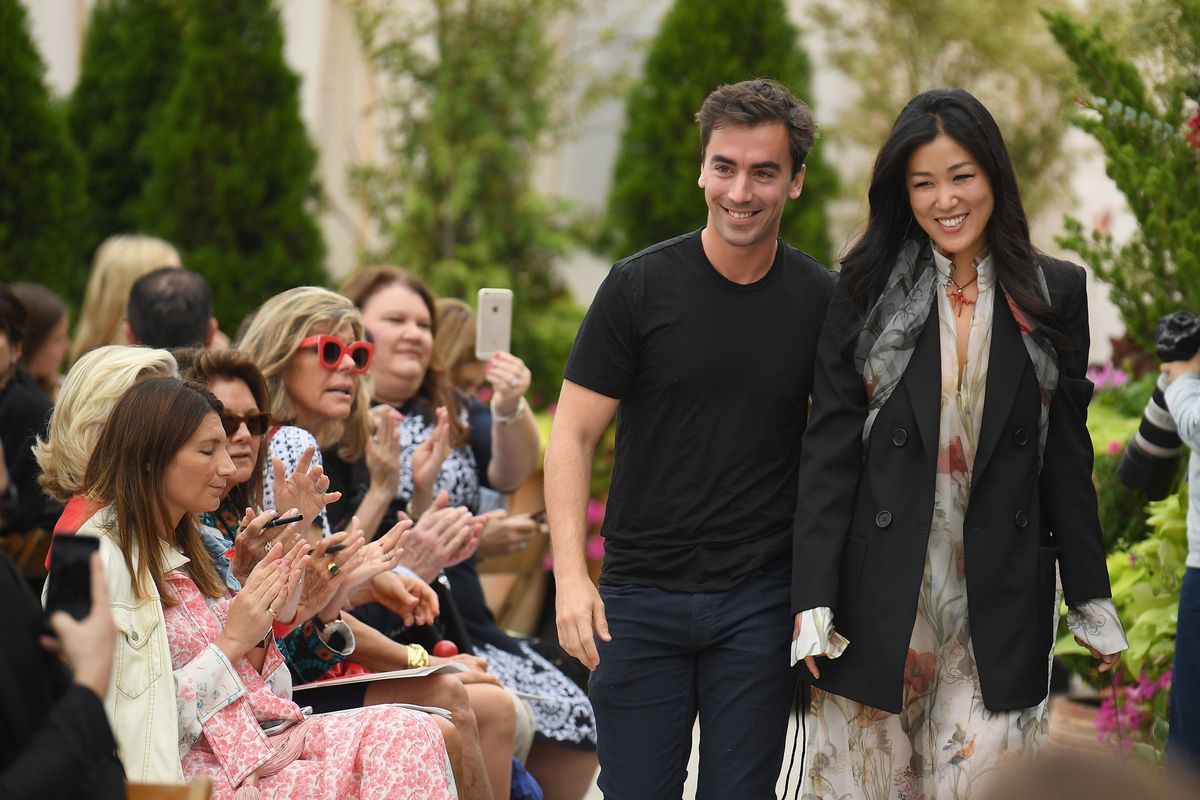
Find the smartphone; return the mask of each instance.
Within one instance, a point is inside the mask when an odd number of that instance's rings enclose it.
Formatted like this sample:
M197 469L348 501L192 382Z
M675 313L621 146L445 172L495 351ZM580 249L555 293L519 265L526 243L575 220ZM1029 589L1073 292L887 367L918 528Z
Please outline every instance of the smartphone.
M487 361L494 353L500 351L511 352L512 291L504 288L482 288L478 290L477 302L475 355L478 360Z
M59 534L53 541L46 600L46 618L55 610L65 611L79 621L91 612L91 583L90 556L98 551L99 541L97 537L85 535Z

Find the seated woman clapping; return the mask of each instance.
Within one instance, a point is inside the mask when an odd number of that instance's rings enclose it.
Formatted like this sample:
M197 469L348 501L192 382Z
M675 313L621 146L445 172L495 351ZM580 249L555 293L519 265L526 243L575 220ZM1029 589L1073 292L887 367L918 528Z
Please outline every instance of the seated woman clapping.
M171 377L138 382L117 404L96 445L83 483L86 495L105 506L79 532L99 536L112 608L119 634L113 681L106 701L120 749L149 747L151 742L177 742L177 777L210 776L217 798L274 796L359 798L387 796L450 798L456 793L448 761L459 762L459 740L449 721L395 706L377 706L338 714L309 716L290 700L291 679L271 632L274 619L296 616L300 578L311 556L308 543L298 537L285 554L281 543L274 543L250 573L241 592L234 598L219 579L200 540L196 514L216 508L235 467L226 452L220 402L206 391Z

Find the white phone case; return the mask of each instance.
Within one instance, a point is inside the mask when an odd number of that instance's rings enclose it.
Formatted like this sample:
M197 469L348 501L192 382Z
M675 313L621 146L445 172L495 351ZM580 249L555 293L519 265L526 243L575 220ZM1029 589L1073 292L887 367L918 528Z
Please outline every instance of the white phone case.
M475 353L477 360L486 361L497 351L511 352L512 291L507 288L481 288L478 292Z

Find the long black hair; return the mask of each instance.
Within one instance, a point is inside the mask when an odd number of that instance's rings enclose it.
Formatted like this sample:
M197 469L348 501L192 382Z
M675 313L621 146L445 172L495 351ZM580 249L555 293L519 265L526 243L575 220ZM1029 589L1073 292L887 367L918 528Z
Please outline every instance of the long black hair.
M1066 349L1070 340L1042 294L1037 274L1039 253L1033 247L1010 156L994 118L977 98L960 88L930 90L917 95L902 109L877 157L868 194L870 210L866 229L843 259L840 282L861 319L879 296L906 240L925 241L928 237L913 216L907 189L907 164L913 151L944 133L966 149L986 174L994 194L994 208L987 227L987 242L999 281L1015 302L1061 351ZM857 330L846 341L855 341Z

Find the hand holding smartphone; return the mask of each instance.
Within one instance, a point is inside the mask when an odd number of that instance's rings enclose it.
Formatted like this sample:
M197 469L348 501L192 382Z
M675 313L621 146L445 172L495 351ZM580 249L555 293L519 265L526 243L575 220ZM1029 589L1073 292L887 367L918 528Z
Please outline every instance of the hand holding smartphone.
M512 294L511 290L502 288L482 288L478 290L477 301L475 357L481 361L487 361L497 352L511 352Z
M83 620L91 610L92 596L90 558L99 549L99 539L93 536L60 534L54 538L47 590L45 615L48 620L55 610L65 611L76 620Z

